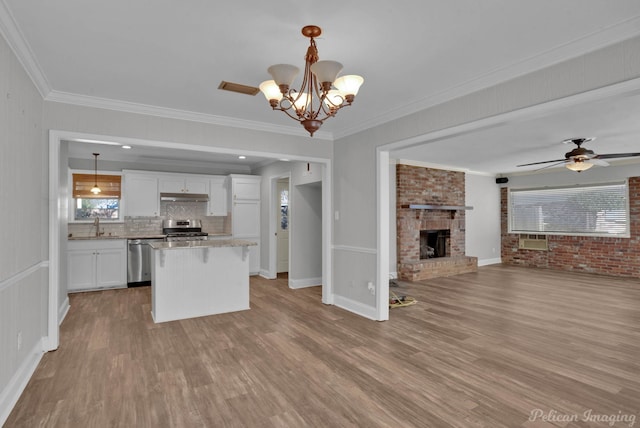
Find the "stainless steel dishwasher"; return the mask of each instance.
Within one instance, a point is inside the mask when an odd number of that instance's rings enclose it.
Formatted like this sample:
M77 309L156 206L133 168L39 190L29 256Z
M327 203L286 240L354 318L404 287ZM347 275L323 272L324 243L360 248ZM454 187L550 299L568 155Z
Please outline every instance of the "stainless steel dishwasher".
M127 276L128 287L132 287L145 285L149 285L151 281L151 248L148 244L151 242L161 242L165 240L161 238L154 238L150 239L132 239L128 240Z

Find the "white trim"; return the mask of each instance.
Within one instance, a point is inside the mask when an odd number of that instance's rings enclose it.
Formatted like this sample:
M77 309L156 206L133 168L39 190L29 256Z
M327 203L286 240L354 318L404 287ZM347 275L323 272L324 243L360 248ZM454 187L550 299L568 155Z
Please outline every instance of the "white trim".
M389 279L398 279L398 275L397 272L389 272Z
M263 269L262 268L258 274L259 276L270 280L275 279L278 277L271 276L270 272L267 270Z
M103 109L181 120L239 128L257 131L311 138L306 130L299 126L294 127L227 117L157 106L78 94L52 90L45 98L46 101ZM333 135L325 131L317 131L312 138L316 140L324 140L333 141Z
M463 83L445 89L415 102L370 118L366 121L357 124L334 134L334 139L339 139L444 103L534 72L570 60L611 45L639 36L640 16L634 16L625 21L564 44L555 47L547 51L506 66L496 68Z
M325 304L334 304L333 273L333 253L332 249L333 229L333 200L332 191L333 187L332 180L332 162L326 162L322 164L322 244L322 279L323 283L322 292L322 302Z
M60 238L58 187L59 183L59 167L61 140L88 139L112 141L117 141L126 144L144 146L174 148L219 153L245 154L251 156L269 157L275 159L287 158L291 161L300 161L317 163L323 166L322 193L322 284L322 303L327 304L333 304L332 259L333 255L332 246L333 226L332 219L332 192L331 159L313 157L283 153L261 152L231 148L216 147L147 140L135 138L122 137L65 131L49 130L49 261L50 265L49 274L49 315L47 345L46 350L52 350L57 349L59 340L58 319L59 268L60 258L59 250Z
M376 319L381 321L389 319L389 282L390 246L390 186L389 165L390 159L389 152L376 150L377 189L381 189L377 202L377 250L377 284L375 292L376 306Z
M67 296L60 306L58 310L58 325L61 325L64 320L70 309L70 304L68 294Z
M3 426L28 383L30 379L33 375L44 353L43 348L44 348L43 341L39 339L34 346L7 384L5 388L0 393L0 426Z
M548 115L552 113L587 103L594 102L621 95L629 95L640 92L640 77L558 99L531 106L526 107L448 128L441 129L424 134L378 146L378 150L391 151L413 147L457 136L466 135L484 129L498 125L505 125L519 120L536 118Z
M10 277L4 280L0 281L0 291L13 285L25 278L31 275L40 269L49 267L49 261L42 261L35 264L22 271L17 273Z
M480 260L480 258L477 262L477 265L478 267L495 264L500 264L502 263L501 258L493 258L491 259L486 259Z
M334 305L339 307L343 309L361 316L372 320L377 321L377 312L376 308L348 298L338 295L334 295Z
M0 32L19 61L23 68L34 84L43 99L51 92L51 87L45 75L30 46L23 35L7 5L5 0L0 0Z
M322 286L322 277L316 277L314 278L292 279L288 280L288 285L290 289L297 289L318 286Z
M359 253L370 254L376 254L379 252L374 248L358 247L354 246L338 245L334 245L332 250L338 251L342 251Z
M59 222L61 210L66 201L62 201L59 192L60 170L60 156L61 138L56 131L49 131L49 191L48 195L49 209L49 274L48 307L47 336L44 342L44 351L52 351L58 348L59 340L58 299L59 294L60 256L59 252L60 240L60 226Z

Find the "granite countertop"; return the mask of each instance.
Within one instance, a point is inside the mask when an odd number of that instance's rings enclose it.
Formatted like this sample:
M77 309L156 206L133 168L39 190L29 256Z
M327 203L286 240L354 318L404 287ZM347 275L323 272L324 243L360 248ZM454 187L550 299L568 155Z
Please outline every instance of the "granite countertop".
M257 246L256 242L239 239L221 239L219 240L175 241L173 242L155 242L149 243L150 247L155 250L177 249L192 248L217 248L230 247L253 246Z
M154 235L111 235L89 236L82 236L78 235L76 236L72 235L68 236L68 240L91 240L114 239L163 239L167 236L163 234L158 234Z

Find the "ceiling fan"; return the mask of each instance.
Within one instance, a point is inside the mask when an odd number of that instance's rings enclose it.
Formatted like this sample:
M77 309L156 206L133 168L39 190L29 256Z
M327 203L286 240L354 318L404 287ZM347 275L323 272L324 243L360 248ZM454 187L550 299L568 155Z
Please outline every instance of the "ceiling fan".
M577 147L566 153L564 159L559 159L536 162L519 165L517 167L546 164L551 164L540 169L542 169L554 166L563 163L567 168L577 172L581 172L590 168L595 165L604 166L610 165L603 159L608 159L632 157L640 156L640 153L627 153L605 154L596 154L591 150L582 147L582 145L595 139L594 136L589 138L575 138L562 141L565 144L575 144Z

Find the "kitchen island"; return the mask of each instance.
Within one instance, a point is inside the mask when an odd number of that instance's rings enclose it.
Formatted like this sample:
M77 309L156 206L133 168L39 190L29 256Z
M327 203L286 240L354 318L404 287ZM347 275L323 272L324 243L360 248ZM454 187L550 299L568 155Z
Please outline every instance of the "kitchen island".
M244 310L249 310L249 247L257 244L250 241L234 239L166 242L154 242L149 244L152 249L152 316L155 323Z

